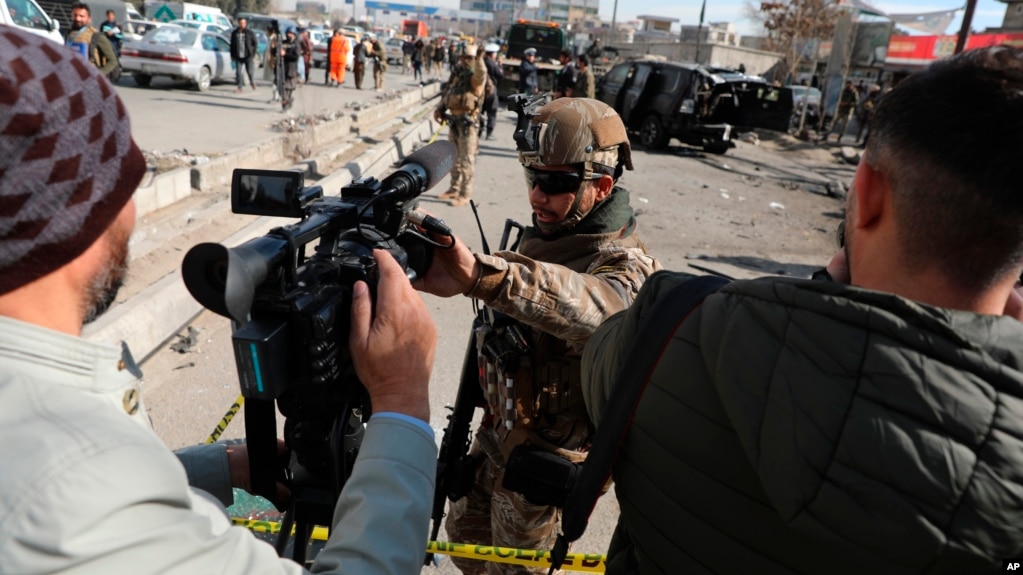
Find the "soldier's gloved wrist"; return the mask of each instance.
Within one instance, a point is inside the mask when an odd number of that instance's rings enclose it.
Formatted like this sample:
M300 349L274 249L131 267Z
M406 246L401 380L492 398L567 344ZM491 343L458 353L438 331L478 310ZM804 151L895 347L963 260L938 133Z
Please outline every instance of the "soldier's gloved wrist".
M500 288L508 272L508 262L498 257L475 253L474 256L478 263L477 267L479 274L473 286L464 295L485 301L491 300Z

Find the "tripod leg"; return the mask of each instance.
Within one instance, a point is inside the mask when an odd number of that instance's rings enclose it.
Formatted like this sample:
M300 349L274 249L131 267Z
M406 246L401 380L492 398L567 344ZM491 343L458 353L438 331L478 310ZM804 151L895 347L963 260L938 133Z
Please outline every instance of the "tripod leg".
M306 558L306 553L314 525L307 522L300 521L297 524L294 542L293 552L292 556L293 560L301 566L304 566Z
M282 520L281 529L275 543L275 548L278 555L283 557L294 525L295 511L295 506L293 502L285 512Z

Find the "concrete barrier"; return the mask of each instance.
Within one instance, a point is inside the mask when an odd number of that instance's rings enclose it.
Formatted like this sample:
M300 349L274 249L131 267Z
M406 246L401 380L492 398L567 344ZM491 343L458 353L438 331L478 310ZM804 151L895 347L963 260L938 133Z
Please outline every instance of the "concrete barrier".
M141 217L161 208L165 207L183 199L191 194L191 174L189 168L179 168L155 176L151 185L143 188L138 188L134 194L137 217Z

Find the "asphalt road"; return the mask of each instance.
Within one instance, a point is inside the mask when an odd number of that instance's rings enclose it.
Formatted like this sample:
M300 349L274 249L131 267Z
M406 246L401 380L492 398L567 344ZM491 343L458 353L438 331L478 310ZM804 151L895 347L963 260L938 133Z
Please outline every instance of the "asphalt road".
M639 223L639 234L667 269L694 271L699 268L742 278L771 274L807 276L833 254L833 230L841 215L841 201L820 193L821 174L833 179L847 178L852 171L811 150L794 149L782 154L771 147L742 144L725 156L706 156L676 145L661 153L633 151L637 171L627 173L621 183L629 190ZM230 348L230 329L227 320L204 311L191 325L198 330L197 342L182 354L165 347L141 365L146 375L143 394L158 434L173 448L203 441L238 395L237 377ZM181 149L205 153L222 152L261 136L260 126L283 116L262 99L268 91L233 95L234 85L220 85L203 94L181 90L141 89L124 85L119 87L131 111L136 137L146 149ZM514 118L509 112L501 118L494 141L483 141L477 165L474 198L479 206L480 225L492 250L496 248L507 217L528 224L530 211L512 137ZM431 424L439 438L454 398L473 309L470 300L462 297L443 299L424 295L438 327L439 343L431 384ZM483 243L470 207L452 208L434 197L447 189L447 178L422 196L422 207L445 220L470 247L481 251ZM611 492L598 503L585 536L572 549L578 553L604 553L617 519L617 504ZM347 88L329 89L315 84L299 90L308 110L317 110L338 98L360 98L374 93ZM224 438L243 436L242 416L230 425ZM442 560L437 568L426 568L424 572L457 573L450 561ZM391 69L388 86L410 82ZM180 117L195 118L186 124Z
M391 66L386 73L383 90L374 92L372 74L368 74L360 91L354 87L354 74L347 73L342 87L325 87L323 69L312 69L310 83L296 90L296 101L290 112L282 112L279 103L270 102L272 91L270 82L257 80L258 90L247 89L236 95L234 82L214 84L208 92L198 92L186 82L156 77L149 88L138 87L128 74L119 81L117 89L130 113L133 137L144 151L170 152L187 150L192 155L218 155L272 136L271 126L288 117L323 114L344 110L354 104L364 104L386 97L388 91L408 89L419 84L408 75L402 75L397 67ZM261 70L257 70L257 77L261 77Z

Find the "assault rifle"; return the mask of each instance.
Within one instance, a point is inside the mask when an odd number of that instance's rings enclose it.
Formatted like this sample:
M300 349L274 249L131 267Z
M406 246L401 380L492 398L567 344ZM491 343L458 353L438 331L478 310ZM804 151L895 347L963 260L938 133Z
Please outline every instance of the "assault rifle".
M483 396L479 381L475 334L478 318L473 324L466 350L457 394L454 406L449 407L451 413L446 416L448 421L439 450L435 497L432 514L432 528L430 540L436 542L444 514L446 500L457 501L466 495L473 485L476 460L468 455L471 440L470 431L471 422L476 408L483 405ZM423 565L432 565L433 553L427 552Z
M447 417L447 422L439 450L435 497L431 516L433 522L430 539L436 542L444 515L446 500L457 501L468 494L474 483L478 458L468 454L471 443L470 429L475 409L485 405L480 379L480 366L477 349L476 334L484 323L490 323L493 319L491 311L484 307L479 307L473 322L466 349L455 404L449 408L451 412ZM520 235L523 229L521 225L508 218L501 242L501 249L506 248L511 228L518 228ZM433 561L433 552L427 552L423 565L431 565ZM483 236L483 252L489 255L490 249ZM471 206L479 221L474 201ZM512 246L513 251L518 246L518 238Z

